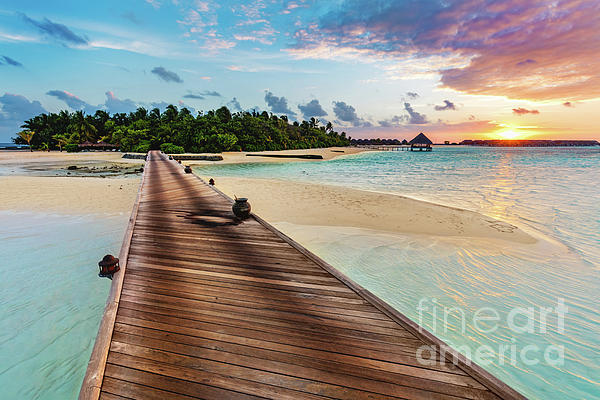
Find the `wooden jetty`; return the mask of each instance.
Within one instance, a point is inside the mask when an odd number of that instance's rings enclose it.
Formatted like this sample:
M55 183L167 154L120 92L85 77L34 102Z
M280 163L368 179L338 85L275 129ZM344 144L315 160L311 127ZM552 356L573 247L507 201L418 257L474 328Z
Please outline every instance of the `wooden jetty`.
M358 145L355 147L369 149L371 150L386 151L409 151L410 149L410 145Z
M121 269L114 277L106 308L80 393L80 399L247 399L255 398L294 399L346 398L351 399L524 399L521 395L477 366L456 355L455 363L436 355L438 362L429 367L417 361L417 349L425 344L440 346L442 342L348 278L257 216L241 223L232 216L230 199L192 174L185 174L180 165L158 152L151 152L146 163L141 185L120 255Z

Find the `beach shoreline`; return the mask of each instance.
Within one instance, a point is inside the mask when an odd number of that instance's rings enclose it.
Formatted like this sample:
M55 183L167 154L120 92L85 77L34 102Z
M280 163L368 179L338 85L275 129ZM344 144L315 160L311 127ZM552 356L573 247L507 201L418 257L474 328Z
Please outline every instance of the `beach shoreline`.
M273 223L285 222L309 227L320 226L351 227L390 233L500 240L523 244L534 244L537 239L513 225L475 212L396 195L314 183L304 183L270 179L222 177L215 176L218 188L231 196L248 197L256 213ZM69 153L49 152L2 152L0 156L0 169L13 169L11 173L0 176L0 210L53 212L82 214L91 213L129 213L139 187L141 160L122 159L122 153L112 152ZM307 161L300 158L296 159L264 157L247 157L246 154L281 154L294 155L321 154L324 161L338 157L359 154L365 150L357 148L327 148L320 149L288 150L279 152L223 153L224 161L198 161L184 162L191 165L287 162Z
M248 152L224 152L219 154L224 158L220 161L198 161L196 160L184 161L185 164L196 165L216 164L214 165L225 164L265 163L299 162L316 161L326 161L345 156L349 156L376 150L354 147L331 147L329 148L319 148L290 150L270 151ZM321 156L323 159L299 158L306 155L317 156ZM279 155L288 156L284 158L273 157ZM298 158L288 157L290 156L299 156ZM211 154L202 154L205 155L213 155ZM266 157L259 157L263 155Z
M514 225L475 212L396 195L321 184L295 182L273 179L212 176L216 182L216 187L231 197L247 197L256 213L270 222L312 226L352 227L382 232L403 234L497 240L527 245L536 243L538 240ZM202 176L205 181L212 177Z
M125 159L122 152L85 152L69 153L65 152L17 151L0 151L0 210L9 211L29 211L74 214L83 214L130 213L139 187L144 159ZM287 162L308 161L303 159L260 157L246 157L246 154L287 154L295 155L318 154L323 156L323 160L328 160L344 155L361 153L364 149L352 148L327 148L323 149L311 149L261 152L241 152L223 153L224 160L219 162L201 161L189 161L184 164L204 165L216 163L225 164L253 162Z

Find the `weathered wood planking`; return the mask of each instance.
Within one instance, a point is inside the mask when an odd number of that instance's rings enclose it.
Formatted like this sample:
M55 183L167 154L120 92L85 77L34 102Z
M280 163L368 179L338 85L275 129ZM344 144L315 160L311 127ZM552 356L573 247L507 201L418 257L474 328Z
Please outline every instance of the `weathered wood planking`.
M521 395L477 366L469 365L461 356L456 364L437 356L438 364L424 367L416 358L417 349L424 344L442 345L441 341L418 326L257 216L239 224L231 212L231 199L191 174L184 174L181 167L158 152L150 152L141 187L121 253L125 268L116 275L79 399L110 399L129 398L152 399L249 399L253 398L296 399L346 398L353 399L523 399Z

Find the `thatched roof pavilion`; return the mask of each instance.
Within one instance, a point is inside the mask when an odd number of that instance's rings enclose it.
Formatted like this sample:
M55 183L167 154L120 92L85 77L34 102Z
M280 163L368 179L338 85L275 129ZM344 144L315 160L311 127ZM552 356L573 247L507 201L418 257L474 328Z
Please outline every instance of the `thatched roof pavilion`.
M119 146L101 141L95 143L88 141L86 141L78 145L79 149L82 150L108 151L112 150L116 150L120 147Z
M421 132L421 133L411 140L409 143L411 147L411 151L414 151L416 148L420 151L432 151L432 147L431 146L433 143L430 139Z

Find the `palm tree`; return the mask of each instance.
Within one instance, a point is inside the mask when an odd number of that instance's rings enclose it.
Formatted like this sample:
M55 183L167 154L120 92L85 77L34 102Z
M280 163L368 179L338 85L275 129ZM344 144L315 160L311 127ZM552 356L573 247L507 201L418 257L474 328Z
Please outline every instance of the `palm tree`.
M97 132L97 128L88 120L82 111L78 111L74 113L73 124L74 131L78 133L81 139L86 140L93 141Z
M159 108L155 108L151 110L149 116L150 119L159 120L160 120L161 115L160 110Z
M31 147L31 139L32 141L34 134L35 136L35 131L27 130L23 130L25 131L18 132L17 135L22 139L27 142L30 148L30 151L34 151L33 150Z
M59 148L59 149L62 153L62 147L70 143L70 140L66 135L62 134L57 134L52 136L52 138L57 141Z
M133 115L136 121L137 120L146 120L148 117L148 110L143 107L138 107L134 114Z
M179 112L176 107L172 105L168 105L165 110L162 116L162 119L166 122L172 122L176 120L179 113Z

